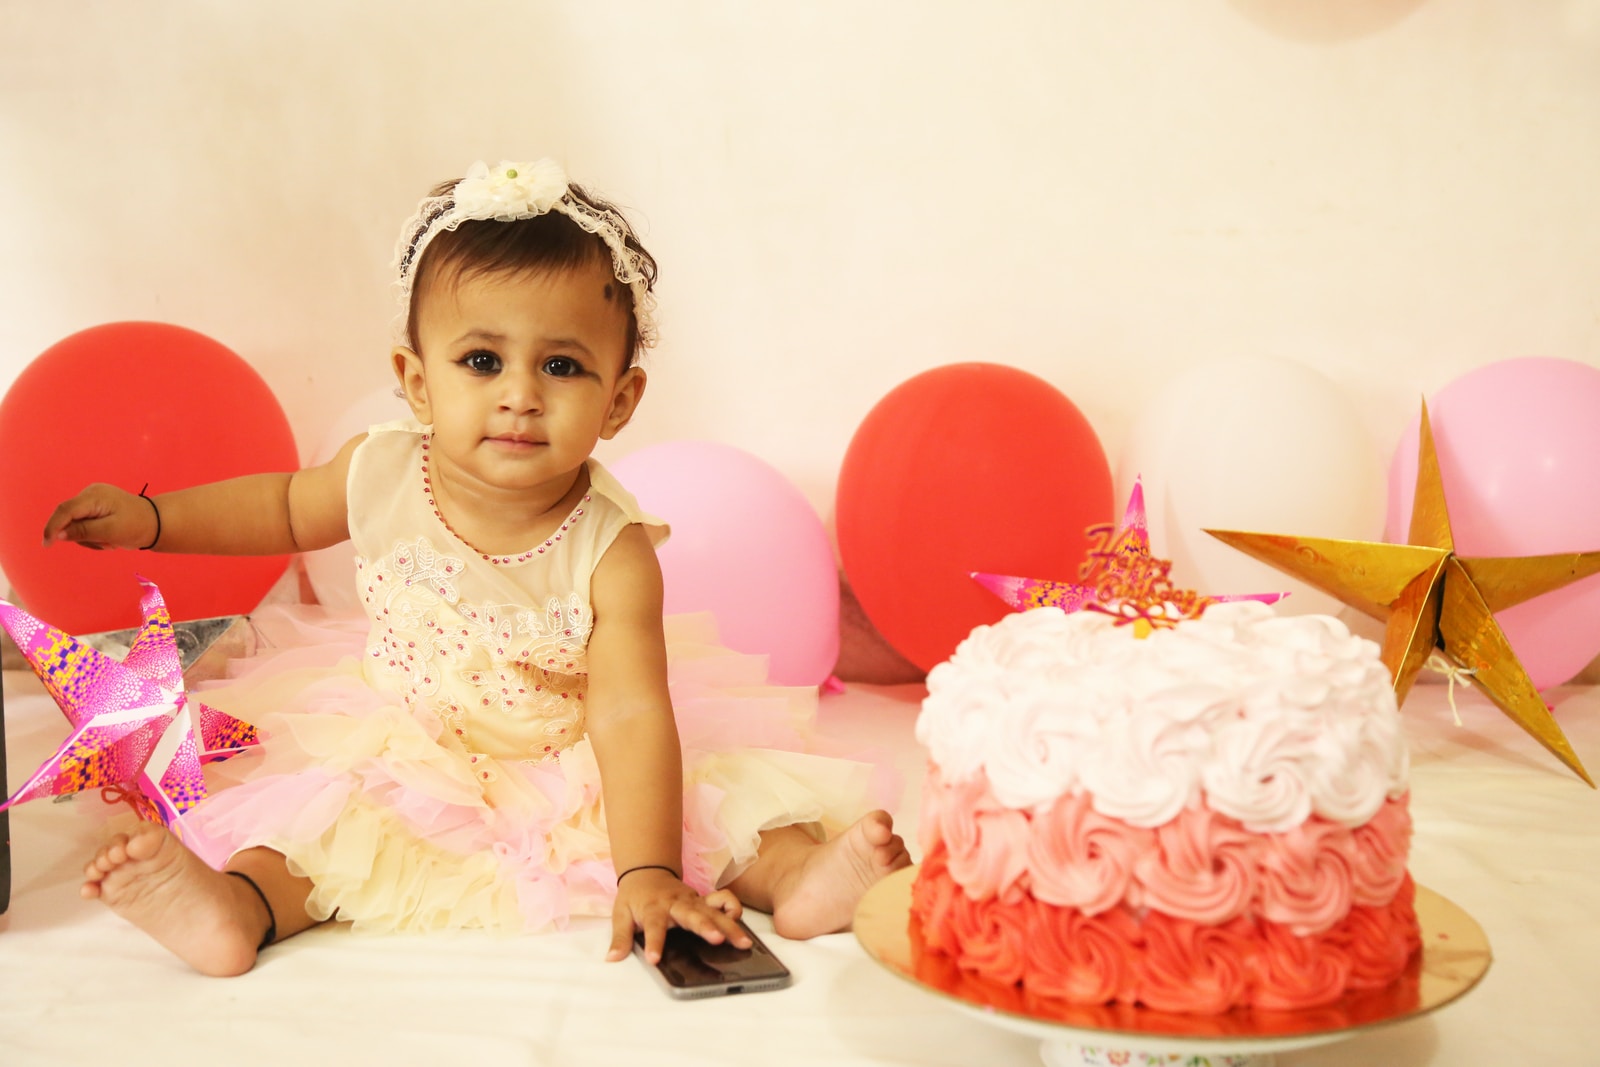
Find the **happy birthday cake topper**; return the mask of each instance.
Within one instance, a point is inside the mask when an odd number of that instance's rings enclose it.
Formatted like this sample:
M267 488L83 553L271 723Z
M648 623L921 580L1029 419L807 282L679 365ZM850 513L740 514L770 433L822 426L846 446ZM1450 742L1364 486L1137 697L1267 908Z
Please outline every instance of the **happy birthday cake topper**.
M1085 530L1093 543L1076 583L976 572L970 576L1018 611L1053 605L1068 613L1094 608L1135 624L1142 636L1153 625L1175 625L1180 619L1197 617L1210 603L1251 600L1273 605L1287 593L1205 595L1175 586L1170 579L1171 561L1152 556L1141 482L1136 477L1121 523L1096 525Z
M1138 535L1131 529L1118 530L1110 523L1089 528L1086 532L1094 542L1080 571L1081 584L1091 591L1093 599L1082 606L1082 610L1096 611L1111 615L1121 624L1133 624L1137 636L1144 637L1157 626L1173 626L1183 619L1195 619L1220 598L1205 596L1191 589L1178 587L1170 578L1171 561L1149 554L1147 542L1142 550L1138 546Z

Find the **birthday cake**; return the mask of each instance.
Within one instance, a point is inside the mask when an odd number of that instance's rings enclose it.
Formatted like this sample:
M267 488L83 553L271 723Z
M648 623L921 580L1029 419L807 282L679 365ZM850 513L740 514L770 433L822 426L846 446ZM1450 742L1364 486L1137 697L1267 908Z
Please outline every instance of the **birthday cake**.
M1280 617L1260 603L1219 603L1153 628L1102 610L1031 609L978 628L930 676L916 734L929 753L919 832L924 857L912 893L913 932L921 951L982 979L1075 1004L1136 1004L1162 1011L1213 1014L1236 1008L1294 1010L1327 1005L1350 991L1381 988L1401 976L1420 943L1409 874L1408 760L1391 683L1374 645L1327 616Z

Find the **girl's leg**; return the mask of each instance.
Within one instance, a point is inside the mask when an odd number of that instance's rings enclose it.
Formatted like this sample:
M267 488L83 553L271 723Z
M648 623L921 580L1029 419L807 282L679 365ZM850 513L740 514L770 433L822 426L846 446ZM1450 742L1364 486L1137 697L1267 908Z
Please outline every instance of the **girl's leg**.
M310 880L292 875L282 854L261 847L240 852L230 860L227 869L245 877L213 870L164 828L150 823L129 834L118 834L98 851L85 869L82 897L101 900L201 973L216 976L233 976L250 971L270 929L277 941L315 925L305 908L312 888Z
M871 885L893 871L911 863L904 841L893 830L891 817L884 811L871 812L835 838L821 843L799 825L763 832L756 861L728 885L743 904L772 914L776 932L790 939L803 939L850 928L857 903Z

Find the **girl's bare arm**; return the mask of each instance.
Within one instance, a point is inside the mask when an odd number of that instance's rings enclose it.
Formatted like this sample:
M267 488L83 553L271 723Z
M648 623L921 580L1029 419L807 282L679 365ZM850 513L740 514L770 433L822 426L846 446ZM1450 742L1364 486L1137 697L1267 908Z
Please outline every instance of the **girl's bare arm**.
M646 958L658 960L668 926L682 926L716 942L728 938L743 946L745 939L735 924L736 904L726 912L708 903L669 871L682 875L682 757L667 686L665 643L662 630L662 577L654 552L641 526L630 526L617 538L595 571L590 594L596 618L589 643L588 731L600 769L613 861L618 874L643 867L619 881L609 958L620 959L629 952L634 928L644 930Z
M72 542L91 548L152 548L166 552L235 555L273 555L323 548L347 539L346 481L351 455L365 434L347 443L329 463L295 472L251 475L156 495L151 500L107 484L93 484L57 507L44 528L43 543Z

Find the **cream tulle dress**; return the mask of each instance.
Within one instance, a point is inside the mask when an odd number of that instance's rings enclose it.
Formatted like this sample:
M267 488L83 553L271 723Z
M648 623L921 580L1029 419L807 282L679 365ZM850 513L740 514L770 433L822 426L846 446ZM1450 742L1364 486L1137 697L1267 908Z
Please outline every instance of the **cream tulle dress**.
M309 913L375 931L482 927L511 931L561 927L570 916L608 915L615 892L598 767L584 728L590 575L612 540L630 523L644 524L657 544L667 534L599 464L590 460L590 489L550 539L514 556L486 558L456 538L437 516L425 478L427 428L408 421L376 426L351 459L348 489L350 524L365 621L290 610L257 615L265 640L278 647L242 664L236 680L201 694L206 702L259 725L261 747L214 767L213 796L188 816L184 839L214 866L242 848L263 845L285 854L292 871L314 881ZM684 751L684 880L702 892L727 883L754 859L760 831L795 823L826 833L857 818L868 808L872 765L807 752L815 691L765 686L765 660L720 648L709 615L667 619L670 689Z

